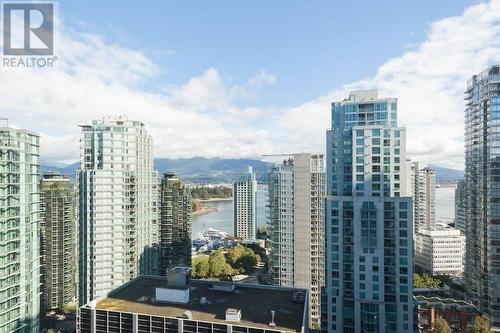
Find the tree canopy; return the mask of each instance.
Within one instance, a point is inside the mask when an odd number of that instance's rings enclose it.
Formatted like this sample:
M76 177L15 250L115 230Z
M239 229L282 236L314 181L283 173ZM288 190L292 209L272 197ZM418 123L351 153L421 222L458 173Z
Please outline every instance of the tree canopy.
M474 323L472 327L468 330L468 333L490 333L491 331L491 325L489 321L486 317L482 316L477 316L474 321Z
M215 250L208 258L207 256L193 258L192 269L192 274L194 278L201 278L199 279L210 278L225 279L235 274L248 274L257 263L261 261L261 257L250 248L242 245L237 245L229 249L226 254L221 250Z
M232 188L223 186L215 186L211 187L205 186L197 186L190 189L191 195L193 199L198 199L205 200L213 198L228 198L232 197Z
M413 278L413 287L416 288L438 288L443 286L445 284L439 279L426 274L414 274Z
M434 333L452 333L452 331L449 326L445 319L444 319L440 316L438 316L434 324L434 329L431 331Z

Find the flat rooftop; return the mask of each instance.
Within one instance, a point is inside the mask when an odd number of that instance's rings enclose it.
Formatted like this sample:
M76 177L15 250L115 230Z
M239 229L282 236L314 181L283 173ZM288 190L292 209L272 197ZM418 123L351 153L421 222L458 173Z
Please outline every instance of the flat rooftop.
M171 303L162 301L158 303L155 299L156 288L165 288L178 289L178 287L169 287L165 277L141 276L131 281L127 284L110 292L106 297L97 300L96 309L134 313L166 317L181 317L186 310L191 311L193 320L213 322L244 326L257 327L269 330L292 331L300 332L305 324L304 321L305 302L304 298L292 301L292 296L298 292L305 295L306 290L300 289L271 286L236 284L233 291L214 290L213 285L230 285L230 282L226 282L199 280L193 280L189 281L190 299L188 304ZM241 309L241 322L230 322L225 320L226 309ZM275 310L275 318L276 328L268 325L271 320L271 310ZM199 304L202 297L206 298L208 304Z

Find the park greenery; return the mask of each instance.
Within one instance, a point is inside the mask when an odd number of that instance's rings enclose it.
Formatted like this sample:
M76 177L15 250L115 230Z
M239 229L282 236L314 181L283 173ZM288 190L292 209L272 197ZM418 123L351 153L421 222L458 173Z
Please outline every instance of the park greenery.
M203 204L198 200L193 200L192 203L192 208L193 212L196 212L202 209L203 208Z
M261 256L258 254L249 246L237 245L226 251L219 249L213 252L208 256L198 256L193 259L192 268L192 274L194 278L205 279L209 278L216 279L226 280L231 278L231 276L239 274L248 274L261 260Z
M413 279L413 287L418 289L425 288L436 288L443 287L446 283L446 282L449 278L445 276L437 275L432 276L427 274L414 274Z
M191 195L193 199L206 200L216 198L232 198L232 188L220 185L221 186L210 186L212 187L204 186L196 186L190 189Z

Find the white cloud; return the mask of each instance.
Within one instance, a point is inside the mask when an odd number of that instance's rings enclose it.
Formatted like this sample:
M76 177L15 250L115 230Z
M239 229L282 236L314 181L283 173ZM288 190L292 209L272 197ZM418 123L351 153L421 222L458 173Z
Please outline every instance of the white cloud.
M7 116L12 124L42 133L42 159L46 162L78 160L80 131L77 126L108 114L123 114L146 123L155 140L155 155L161 157L218 156L258 156L262 154L301 151L324 151L325 131L330 125L330 102L346 97L351 89L372 87L380 89L380 96L398 97L400 124L408 127L408 151L412 158L446 166L461 167L463 162L463 93L468 77L489 65L500 62L500 0L468 8L461 16L447 18L430 24L426 40L410 49L405 49L401 56L389 60L380 66L375 76L361 81L350 83L325 95L289 109L252 107L252 101L265 86L276 82L277 78L263 69L242 84L238 84L212 67L182 85L168 87L164 93L149 93L142 85L161 74L157 65L143 53L107 43L101 36L77 33L60 26L57 69L39 71L30 69L0 70L0 116Z
M276 77L273 75L268 73L264 70L261 70L253 76L248 82L249 86L259 87L267 84L271 84L276 82Z
M407 152L414 159L450 167L463 168L464 103L463 96L467 80L474 74L495 63L500 63L500 0L495 0L485 4L479 4L466 9L461 16L446 18L431 24L425 41L410 51L406 51L400 56L389 60L381 66L375 76L358 82L351 83L324 96L283 113L281 120L285 126L294 132L294 144L305 149L324 143L324 128L330 123L329 114L330 103L348 96L349 90L360 88L378 88L380 97L397 97L399 124L407 127Z
M152 94L141 88L141 84L156 75L159 67L142 53L108 44L99 36L63 31L60 35L57 66L53 69L39 70L17 68L0 71L0 115L9 118L11 124L39 132L42 136L42 160L47 163L78 160L80 125L110 114L123 114L133 119L144 121L154 138L156 155L165 157L198 156L256 156L269 150L270 145L267 132L247 126L237 114L256 114L252 108L239 110L232 102L248 87L233 85L215 69L209 69L180 87L172 87L164 94Z

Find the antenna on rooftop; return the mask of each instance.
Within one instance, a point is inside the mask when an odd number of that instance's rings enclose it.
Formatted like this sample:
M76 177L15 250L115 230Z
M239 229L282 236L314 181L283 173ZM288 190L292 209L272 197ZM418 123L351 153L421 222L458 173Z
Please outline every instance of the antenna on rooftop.
M7 127L9 126L8 119L9 118L4 117L0 117L0 122L2 126L3 127Z
M276 323L274 322L275 312L274 310L271 310L271 321L268 325L271 327L276 327Z

